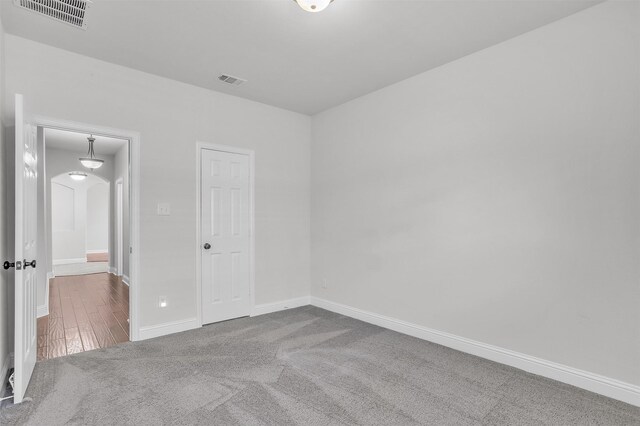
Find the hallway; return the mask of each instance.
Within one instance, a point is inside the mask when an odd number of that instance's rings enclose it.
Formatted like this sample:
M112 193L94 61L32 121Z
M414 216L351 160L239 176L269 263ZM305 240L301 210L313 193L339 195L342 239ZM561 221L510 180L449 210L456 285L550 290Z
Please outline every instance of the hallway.
M88 275L57 277L50 280L49 307L49 315L38 319L38 361L115 345L129 340L129 288L119 277L106 273Z

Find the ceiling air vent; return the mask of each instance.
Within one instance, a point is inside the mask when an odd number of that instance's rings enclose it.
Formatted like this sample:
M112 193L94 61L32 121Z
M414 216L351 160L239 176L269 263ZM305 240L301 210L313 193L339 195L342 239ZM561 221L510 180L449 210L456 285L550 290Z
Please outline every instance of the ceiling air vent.
M223 82L231 85L238 86L246 82L248 80L246 80L236 77L225 75L219 75L218 79Z
M38 13L73 26L77 28L86 29L86 15L91 5L91 0L14 0L14 4L18 6Z

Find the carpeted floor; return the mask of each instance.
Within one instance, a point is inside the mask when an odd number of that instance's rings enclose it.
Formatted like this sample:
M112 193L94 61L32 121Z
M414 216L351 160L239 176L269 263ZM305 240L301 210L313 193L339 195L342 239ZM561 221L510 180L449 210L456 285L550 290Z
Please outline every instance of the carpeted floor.
M56 265L53 266L53 272L55 276L66 276L83 275L99 273L104 273L108 272L108 262L87 262L83 263L68 264Z
M196 330L40 362L27 392L32 401L0 410L0 422L4 425L123 424L294 425L382 424L386 425L553 424L640 425L640 409L620 402L463 353L309 306L252 318L246 318L215 324Z

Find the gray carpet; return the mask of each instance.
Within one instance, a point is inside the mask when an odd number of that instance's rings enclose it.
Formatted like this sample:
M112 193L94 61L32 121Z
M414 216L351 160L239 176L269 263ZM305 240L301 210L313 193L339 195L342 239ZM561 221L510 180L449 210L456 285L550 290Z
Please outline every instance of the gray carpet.
M332 425L355 424L413 425L550 424L640 425L640 409L623 403L502 365L309 306L252 318L246 318L215 324L196 330L40 362L27 392L32 401L0 410L0 422L4 425L23 424L46 425L77 424L149 425L170 424L246 425Z

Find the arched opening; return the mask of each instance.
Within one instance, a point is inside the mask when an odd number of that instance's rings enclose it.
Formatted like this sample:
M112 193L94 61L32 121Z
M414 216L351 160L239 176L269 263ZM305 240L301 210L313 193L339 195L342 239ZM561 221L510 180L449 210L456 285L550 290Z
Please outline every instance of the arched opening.
M82 275L108 272L109 261L110 209L110 181L92 173L69 171L51 177L51 226L52 260L54 276Z

